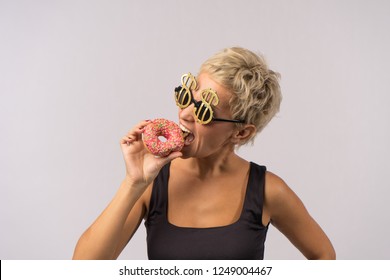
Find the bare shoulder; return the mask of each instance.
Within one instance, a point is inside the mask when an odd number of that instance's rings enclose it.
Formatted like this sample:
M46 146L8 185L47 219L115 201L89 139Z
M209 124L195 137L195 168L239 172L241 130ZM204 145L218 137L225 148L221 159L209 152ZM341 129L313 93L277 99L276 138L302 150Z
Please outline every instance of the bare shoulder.
M274 196L278 196L283 195L283 193L289 190L289 188L283 179L277 175L269 171L266 171L266 190L268 195Z
M287 223L296 222L308 219L309 215L306 208L301 200L297 195L288 185L282 178L275 174L267 171L266 176L264 206L266 210L270 217L270 221L276 226L283 226Z
M304 208L302 203L298 197L281 177L267 170L265 177L264 203L263 208L263 224L266 224L270 222L274 224L279 220L284 217L286 212L287 213L293 209L300 208Z
M264 216L280 231L309 259L335 259L335 252L331 243L325 233L309 213L301 200L287 184L282 178L271 172L266 172L266 179L264 201Z
M288 202L293 203L300 203L300 199L298 197L282 178L275 174L271 172L267 171L266 173L265 186L265 202L269 206L275 207L284 205Z

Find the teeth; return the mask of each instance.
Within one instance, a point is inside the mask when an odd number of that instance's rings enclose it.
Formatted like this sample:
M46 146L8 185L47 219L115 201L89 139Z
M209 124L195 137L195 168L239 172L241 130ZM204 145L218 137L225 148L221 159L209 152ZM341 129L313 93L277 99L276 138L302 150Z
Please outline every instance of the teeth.
M182 130L183 136L185 139L186 139L188 135L192 134L192 132L190 131L185 127L181 124L179 124L180 129Z
M188 134L192 132L190 131L182 125L180 124L179 126L180 128L183 132Z

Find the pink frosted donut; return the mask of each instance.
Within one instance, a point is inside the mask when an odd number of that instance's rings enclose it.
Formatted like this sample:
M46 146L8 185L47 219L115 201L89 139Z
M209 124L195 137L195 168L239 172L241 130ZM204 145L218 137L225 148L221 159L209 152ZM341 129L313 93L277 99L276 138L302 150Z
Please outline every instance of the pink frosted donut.
M164 119L160 118L152 121L144 128L143 135L143 141L147 149L154 155L162 157L165 157L171 153L171 152L180 151L184 145L184 141L182 132L178 125L171 121ZM158 138L161 137L165 138L166 141L162 141Z

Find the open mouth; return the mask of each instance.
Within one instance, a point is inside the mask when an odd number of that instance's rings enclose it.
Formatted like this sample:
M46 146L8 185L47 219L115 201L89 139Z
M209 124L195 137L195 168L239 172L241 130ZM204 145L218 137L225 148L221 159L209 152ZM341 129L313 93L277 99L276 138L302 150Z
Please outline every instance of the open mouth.
M180 128L182 131L184 140L184 144L185 146L191 144L194 139L194 134L189 130L181 124L179 124Z

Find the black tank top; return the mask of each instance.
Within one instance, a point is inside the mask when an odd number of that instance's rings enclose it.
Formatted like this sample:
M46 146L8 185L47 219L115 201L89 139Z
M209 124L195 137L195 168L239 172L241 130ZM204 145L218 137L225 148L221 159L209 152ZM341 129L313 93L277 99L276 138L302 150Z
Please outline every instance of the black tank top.
M251 162L250 165L249 177L242 211L238 220L232 224L224 226L205 228L197 228L179 227L174 225L169 222L167 217L168 201L168 185L170 164L164 166L157 177L154 182L150 203L149 212L145 224L147 232L147 247L149 259L183 259L187 260L192 259L216 259L220 260L225 259L263 259L264 253L264 244L268 227L262 225L262 214L264 190L266 168Z

